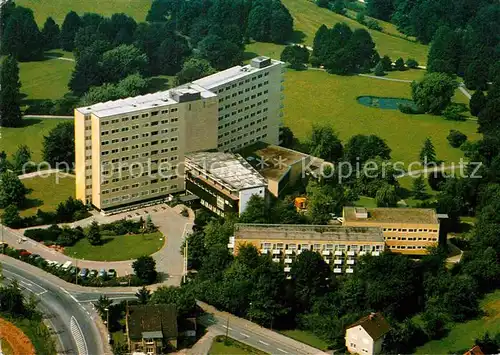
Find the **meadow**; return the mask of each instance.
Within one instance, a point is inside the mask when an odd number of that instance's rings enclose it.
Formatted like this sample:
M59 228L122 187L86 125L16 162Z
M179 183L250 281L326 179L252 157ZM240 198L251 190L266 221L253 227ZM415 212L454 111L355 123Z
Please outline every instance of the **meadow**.
M476 133L477 125L475 121L449 121L440 116L424 115L407 115L395 110L385 110L364 106L357 103L356 98L363 95L369 95L383 97L394 97L411 98L410 83L405 83L379 80L357 76L342 76L330 75L322 71L310 70L299 72L288 70L285 75L284 124L290 128L298 139L303 141L307 138L311 131L313 124L328 125L333 127L344 143L352 136L356 134L375 134L385 139L392 151L392 160L397 161L410 162L418 159L419 152L426 137L430 137L435 146L438 159L448 162L458 162L463 155L459 149L452 148L446 139L450 129L456 129L466 134L470 140L476 140L480 136Z

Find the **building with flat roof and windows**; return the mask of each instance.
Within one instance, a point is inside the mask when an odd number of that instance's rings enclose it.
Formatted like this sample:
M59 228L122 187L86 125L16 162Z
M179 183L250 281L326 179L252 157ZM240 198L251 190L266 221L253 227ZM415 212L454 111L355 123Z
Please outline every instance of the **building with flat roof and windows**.
M380 227L383 231L384 239L388 249L392 252L413 255L424 255L428 253L428 248L438 246L438 243L446 243L446 235L445 230L440 231L440 220L447 216L438 215L434 209L413 208L373 208L351 207L344 207L343 212L343 225L349 227Z
M247 204L253 194L263 198L266 198L266 182L258 172L244 159L239 155L231 153L215 152L200 152L196 153L187 154L185 158L185 172L186 190L191 193L199 197L203 206L223 217L227 213L232 212L240 214L245 211Z
M75 109L75 153L76 197L102 211L107 212L162 200L167 196L185 190L183 161L186 153L212 150L227 151L246 146L260 140L275 144L279 143L279 129L281 125L282 73L283 63L266 57L260 57L252 60L250 65L233 67L185 85L165 91L82 107Z
M235 151L258 141L274 144L280 144L280 129L282 125L283 91L283 80L284 63L267 57L258 57L251 60L250 64L243 66L236 66L192 82L217 94L219 103L218 112L218 151Z
M228 247L235 255L241 246L250 244L256 247L263 254L270 254L274 262L283 262L285 272L289 272L296 257L305 250L315 251L321 254L326 262L332 266L334 273L352 273L356 264L356 257L367 254L377 256L384 251L385 245L381 228L375 227L350 227L327 225L298 225L276 224L235 224L234 237L231 237Z

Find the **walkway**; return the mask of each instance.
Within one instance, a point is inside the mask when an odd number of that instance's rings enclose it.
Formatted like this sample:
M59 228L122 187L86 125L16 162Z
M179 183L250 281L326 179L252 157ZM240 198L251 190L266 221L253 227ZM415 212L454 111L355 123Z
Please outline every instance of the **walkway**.
M144 218L149 214L161 233L165 236L166 242L162 248L152 255L156 262L157 271L162 272L167 278L165 285L179 285L183 274L184 260L180 252L181 247L186 234L192 230L194 216L186 218L180 215L181 205L171 208L165 205L158 205L151 207L139 209L135 211L122 213L110 216L103 216L96 212L89 218L72 223L66 224L72 227L80 226L85 227L95 220L99 223L108 223L125 218L134 219ZM31 253L38 254L44 258L62 263L70 261L81 268L98 269L115 269L121 277L132 273L132 260L120 261L100 261L78 260L58 252L42 244L24 236L24 230L15 230L4 227L3 240L10 245L16 248L25 249ZM50 226L46 225L32 228L46 228Z
M412 80L399 79L391 78L384 77L371 75L367 74L358 74L358 76L366 77L376 79L389 81L398 82L408 83L412 83Z
M62 60L73 62L75 62L75 59L71 58L60 57L58 56L45 55L46 58Z

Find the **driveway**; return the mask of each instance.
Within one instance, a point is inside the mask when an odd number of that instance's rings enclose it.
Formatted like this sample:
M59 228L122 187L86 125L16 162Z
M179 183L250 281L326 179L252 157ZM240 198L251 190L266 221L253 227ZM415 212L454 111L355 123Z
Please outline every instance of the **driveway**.
M100 224L107 223L125 218L134 219L145 218L149 213L155 225L159 226L159 231L164 235L166 240L164 246L157 252L152 255L156 262L156 269L167 277L164 283L168 285L179 285L183 274L184 259L180 252L180 249L186 234L192 231L194 217L191 212L189 219L180 215L183 206L178 206L171 208L166 205L158 205L153 207L143 208L130 212L126 212L110 216L103 216L94 211L92 217L72 223L66 224L73 227L80 226L85 227L95 220ZM132 273L132 260L108 262L75 259L58 252L42 244L23 236L24 230L15 230L4 227L3 240L11 246L38 254L44 258L62 263L69 261L81 268L98 269L115 269L120 277ZM45 228L49 226L39 226L33 228Z

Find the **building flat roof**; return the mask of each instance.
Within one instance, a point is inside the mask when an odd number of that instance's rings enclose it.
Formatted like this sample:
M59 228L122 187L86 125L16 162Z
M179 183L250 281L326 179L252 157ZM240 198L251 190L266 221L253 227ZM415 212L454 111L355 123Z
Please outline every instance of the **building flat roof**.
M368 213L368 218L356 218L356 207L344 207L344 216L345 222L363 222L376 224L377 223L392 223L396 224L399 223L422 224L438 224L439 222L435 209L411 208L367 208L363 210Z
M284 63L277 60L271 59L271 64L262 68L255 67L250 64L243 66L235 66L200 79L192 82L209 90L214 88L244 77L250 74L256 73L264 70L273 66L280 65ZM259 62L269 58L265 57L260 59L256 58Z
M384 243L383 233L381 228L377 227L352 227L325 225L303 225L281 224L240 224L235 224L235 234L236 238L245 239L269 239L292 240L302 240L307 239L311 240L337 242L350 242L354 241L363 242L373 242Z
M200 171L208 174L213 179L223 184L228 185L231 190L237 191L256 187L267 186L265 179L244 159L240 155L236 154L219 152L198 152L185 155L186 163L191 164Z
M89 106L77 108L78 111L84 114L88 114L92 113L96 116L100 118L135 112L156 107L160 109L163 107L179 103L173 98L173 94L176 92L183 94L189 94L200 93L201 98L206 98L215 97L215 94L198 85L192 84L182 86L165 91L164 91L122 99L100 103Z

